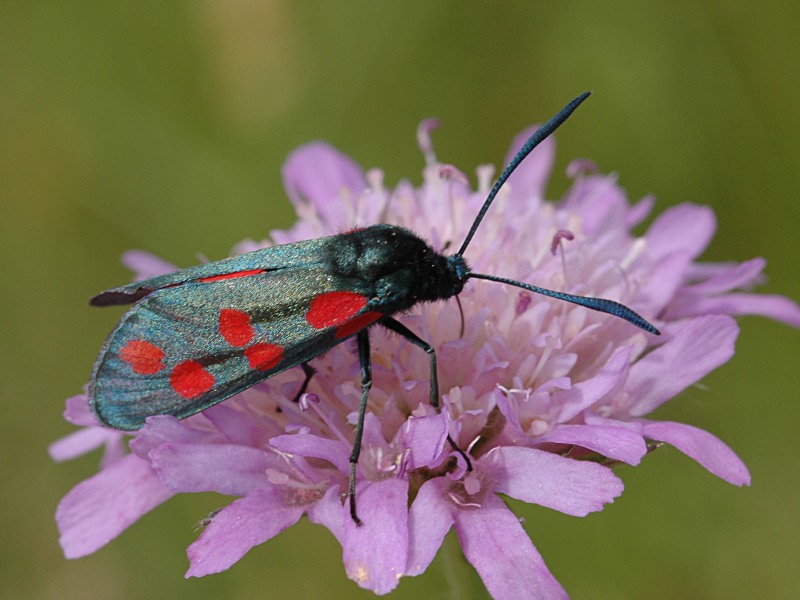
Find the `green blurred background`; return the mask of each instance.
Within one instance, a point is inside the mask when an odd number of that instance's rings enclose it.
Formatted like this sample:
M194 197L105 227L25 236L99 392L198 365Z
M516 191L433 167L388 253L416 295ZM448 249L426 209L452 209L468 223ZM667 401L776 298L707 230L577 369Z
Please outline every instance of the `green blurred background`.
M591 157L606 171L616 171L633 199L656 193L659 211L683 200L711 204L719 217L719 233L705 257L710 260L742 260L759 255L769 259L767 291L798 298L800 153L800 3L792 0L765 3L725 1L627 2L408 3L211 0L192 2L3 1L0 5L0 152L2 324L0 453L3 481L0 514L0 598L370 598L344 577L339 548L327 532L305 522L253 551L227 573L185 582L185 548L197 535L192 525L226 500L209 495L174 498L92 557L67 562L60 553L53 516L56 503L73 485L96 471L97 455L55 466L46 455L47 444L74 429L61 419L64 398L80 391L99 346L121 312L88 308L87 297L130 277L117 258L126 248L144 248L185 267L197 261L197 252L218 260L237 242L293 223L278 171L287 152L310 139L325 138L367 167L382 166L391 185L403 176L419 182L422 160L414 138L419 119L435 115L443 121L434 138L439 157L471 174L480 162L500 163L513 135L532 122L541 121L585 88L596 93L559 134L559 157L550 197L566 189L563 168L572 157ZM753 471L753 488L739 489L723 483L671 448L661 449L636 469L620 468L627 492L604 512L582 519L514 504L553 572L575 598L795 598L800 585L798 385L800 333L761 318L745 318L736 358L659 413L710 430L732 445ZM444 582L452 575L463 584L462 596L483 597L475 577L456 556L437 560L423 577L402 580L395 598L450 598Z

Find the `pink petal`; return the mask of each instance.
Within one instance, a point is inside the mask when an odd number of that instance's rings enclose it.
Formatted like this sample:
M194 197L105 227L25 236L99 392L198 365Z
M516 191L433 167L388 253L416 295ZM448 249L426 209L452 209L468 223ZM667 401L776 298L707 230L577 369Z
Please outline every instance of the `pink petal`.
M203 416L213 423L215 428L225 436L230 442L253 447L263 447L266 443L269 436L263 424L249 413L231 408L224 404L220 404L204 411Z
M644 435L651 439L668 443L695 460L712 473L731 484L739 486L750 485L751 480L749 472L745 464L729 447L716 437L708 432L685 424L669 422L644 421Z
M598 169L596 164L591 160L584 158L575 158L567 166L565 172L568 178L573 179L584 176L587 174L591 174L596 173Z
M537 445L541 443L549 443L570 444L583 447L601 454L606 457L636 466L647 451L646 443L642 437L629 429L624 427L620 427L597 425L559 425L551 431L536 439Z
M359 528L349 517L344 521L344 533L343 556L347 575L361 587L371 590L377 594L385 594L395 588L404 572L407 560L408 546L407 510L408 482L400 479L388 479L380 482L370 483L362 482L357 493L358 513L363 523Z
M674 297L680 290L684 283L687 269L691 262L690 252L676 251L655 261L648 269L648 276L637 291L637 296L645 299L648 312L655 315L661 312L665 307L669 307Z
M575 516L584 516L590 512L601 510L604 504L611 502L622 493L623 483L607 468L595 463L574 460L537 449L507 446L493 449L480 459L481 466L491 472L496 479L494 490L524 501L541 505Z
M121 262L129 269L135 273L135 280L143 280L170 273L177 271L178 269L175 265L149 252L140 250L131 250L124 253L121 258Z
M731 358L734 352L734 345L739 330L735 321L728 316L716 315L700 317L687 322L680 322L668 325L663 329L668 341L642 358L632 366L628 380L627 393L632 400L629 411L632 416L639 416L647 414Z
M56 519L61 536L60 541L66 558L78 558L92 553L108 543L145 514L171 497L174 493L160 481L147 462L134 454L130 454L74 487L59 503L56 513Z
M435 162L435 155L431 138L431 132L440 126L439 120L435 118L425 118L419 124L417 130L417 142L420 150L426 158L426 162L430 163Z
M447 428L444 413L425 417L411 417L405 422L400 431L401 440L404 448L409 450L407 469L415 469L431 465L442 455L447 437Z
M297 522L303 514L304 510L302 506L288 506L282 503L282 490L268 488L255 490L245 497L236 500L217 513L198 539L190 545L187 552L190 562L186 577L199 577L226 570L240 559L253 547L266 541Z
M345 538L344 527L345 520L350 520L349 509L343 508L342 499L338 485L333 484L326 492L323 498L308 507L308 519L312 522L323 526L330 530L330 531L343 547Z
M216 491L223 494L241 496L249 493L255 489L270 485L265 471L275 463L272 457L260 449L231 444L206 444L176 443L162 445L150 452L150 458L154 469L165 483L174 490L184 492Z
M590 379L580 382L565 390L557 390L552 394L553 404L561 407L555 421L559 423L568 422L578 414L602 398L622 382L627 376L630 358L634 346L626 346L617 349L600 371Z
M318 458L328 461L343 474L349 473L349 455L352 450L339 440L324 437L309 433L296 433L276 436L270 439L269 444L276 449L287 453L310 458Z
M342 214L344 200L347 206L354 207L355 201L368 187L361 167L346 155L324 142L313 142L300 147L291 153L283 167L283 175L284 185L289 198L301 217L306 214L309 205L315 209L324 223L335 229L349 223Z
M389 450L389 446L383 433L381 420L375 414L368 411L365 416L362 443L362 447L369 447L373 446ZM351 416L354 420L357 413L353 412Z
M757 281L766 264L764 258L757 258L738 264L734 265L712 276L703 282L685 287L683 293L695 295L718 294L749 285Z
M522 201L533 198L543 199L554 161L556 145L555 138L552 135L539 144L514 172L509 179L507 184L510 188L514 198ZM531 135L538 129L539 125L534 125L519 133L513 140L505 160L504 165L509 163Z
M577 181L570 192L570 196L579 189L580 194L564 201L564 206L570 206L581 219L581 229L582 237L594 238L599 233L618 228L618 224L629 208L627 198L623 190L616 185L613 177L605 175L592 175L581 181Z
M648 254L654 258L660 258L678 251L687 251L692 258L699 256L707 246L714 234L716 227L716 219L712 210L708 207L685 203L668 209L656 218L646 233L647 249Z
M131 449L141 457L147 459L150 451L166 443L212 443L225 441L218 432L198 429L190 426L186 420L180 420L170 415L159 415L147 418L145 425L130 442Z
M524 598L530 600L553 600L568 597L565 590L552 575L516 516L495 495L486 495L480 509L458 510L455 517L456 529L465 557L474 566L491 596L496 600L515 600Z
M655 205L655 198L649 194L643 198L629 209L625 219L625 225L629 228L633 228L647 218Z
M87 394L80 394L66 399L66 406L64 414L64 419L75 425L89 427L102 425L90 408Z
M421 487L409 511L408 525L409 533L409 552L405 575L413 576L423 573L432 561L454 521L451 506L445 497L445 491L450 483L437 478L425 482Z
M58 440L50 445L48 449L49 454L55 461L60 462L73 459L98 448L112 440L119 435L104 428L96 427L89 427L74 432Z
M727 295L712 297L708 297L689 295L681 295L669 304L666 314L667 319L673 319L708 314L722 314L734 316L759 315L800 328L800 306L791 299L777 295L764 295L736 293Z

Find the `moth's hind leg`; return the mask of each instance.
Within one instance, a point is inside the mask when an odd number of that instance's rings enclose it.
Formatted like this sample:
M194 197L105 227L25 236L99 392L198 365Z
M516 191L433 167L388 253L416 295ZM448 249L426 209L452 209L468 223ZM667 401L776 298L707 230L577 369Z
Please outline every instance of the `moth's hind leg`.
M409 342L425 351L429 355L430 363L430 403L435 409L437 413L441 412L440 404L437 366L435 350L430 344L420 338L400 322L390 317L381 319L380 324L389 330L394 332L408 340ZM448 433L447 439L451 446L464 460L467 466L467 471L472 471L472 465L470 460L466 453L458 447L458 446Z
M304 373L304 379L297 393L292 397L292 402L296 404L299 403L301 396L306 392L309 382L317 371L306 362L304 362L299 364ZM283 409L279 406L275 408L275 412L282 413Z
M369 337L367 329L362 329L357 336L358 353L361 370L361 399L355 432L353 449L349 460L350 466L348 494L351 518L358 527L363 524L357 515L356 502L356 470L361 448L365 416L369 394L372 384Z
M298 403L302 395L305 393L312 378L316 373L316 369L310 366L308 362L299 363L304 373L304 379L298 391L292 400L294 403Z

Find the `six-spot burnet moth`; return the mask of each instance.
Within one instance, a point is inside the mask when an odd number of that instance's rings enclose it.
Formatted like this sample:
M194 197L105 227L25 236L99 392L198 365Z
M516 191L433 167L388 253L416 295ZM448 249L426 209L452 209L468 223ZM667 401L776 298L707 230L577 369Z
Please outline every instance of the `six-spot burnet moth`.
M355 471L359 456L367 401L372 382L368 329L377 324L399 335L430 355L430 403L440 410L435 349L392 316L421 302L447 299L459 294L469 278L500 282L617 316L651 333L659 334L655 327L626 306L610 300L572 295L501 277L472 272L463 255L501 186L526 156L566 120L589 95L589 91L574 99L529 138L496 181L457 253L450 255L440 254L408 229L382 223L336 235L268 248L108 290L90 299L93 306L134 303L107 339L96 362L89 385L90 404L101 421L114 428L133 431L143 426L147 417L166 414L184 419L287 369L301 365L306 375L301 392L314 372L307 362L355 335L361 370L361 399L350 462L349 502L351 518L358 524L355 499Z

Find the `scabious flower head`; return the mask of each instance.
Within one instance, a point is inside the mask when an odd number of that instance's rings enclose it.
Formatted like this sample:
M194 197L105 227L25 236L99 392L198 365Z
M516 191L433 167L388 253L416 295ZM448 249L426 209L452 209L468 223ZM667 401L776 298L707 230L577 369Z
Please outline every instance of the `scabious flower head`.
M263 543L304 516L328 528L340 543L348 577L381 595L394 589L401 576L424 573L451 527L455 529L465 555L495 598L564 598L566 594L499 493L579 517L600 509L620 494L624 486L608 465L638 464L653 442L669 443L735 486L750 484L749 471L735 453L712 434L684 424L649 420L646 415L732 357L738 329L733 316L756 313L800 327L800 307L785 298L738 292L759 282L764 260L719 264L696 263L715 231L711 209L684 203L658 215L641 238L630 232L651 213L652 197L631 205L613 176L601 175L589 161L574 161L567 170L574 183L561 202L545 202L544 193L554 157L554 142L549 138L519 167L495 201L466 255L475 272L495 274L566 292L619 300L657 324L664 334L656 338L617 318L493 282L470 281L456 300L419 305L400 319L436 350L443 413L439 414L429 405L429 356L401 337L371 328L373 381L357 476L358 511L364 525L356 527L344 502L360 392L360 369L352 343L342 344L312 362L317 373L299 402L292 402L304 377L299 368L277 375L200 414L181 421L169 416L152 416L124 450L124 434L100 427L89 411L85 394L68 400L66 419L84 428L51 446L54 458L68 459L102 445L107 449L98 474L76 486L61 502L56 513L65 555L74 559L98 550L147 512L177 493L214 491L238 498L212 516L189 550L189 577L225 571L255 545ZM290 230L271 232L271 242L242 242L236 253L333 234L379 221L401 225L426 238L439 252L461 243L488 191L494 170L480 166L476 191L457 168L436 162L428 121L417 133L428 163L419 189L406 182L388 190L379 170L366 171L325 143L312 143L292 152L284 168L284 185L300 219ZM168 272L175 267L144 253L131 251L124 260L142 279ZM469 455L471 469L447 441L448 436ZM513 141L510 157L532 132L526 131Z

